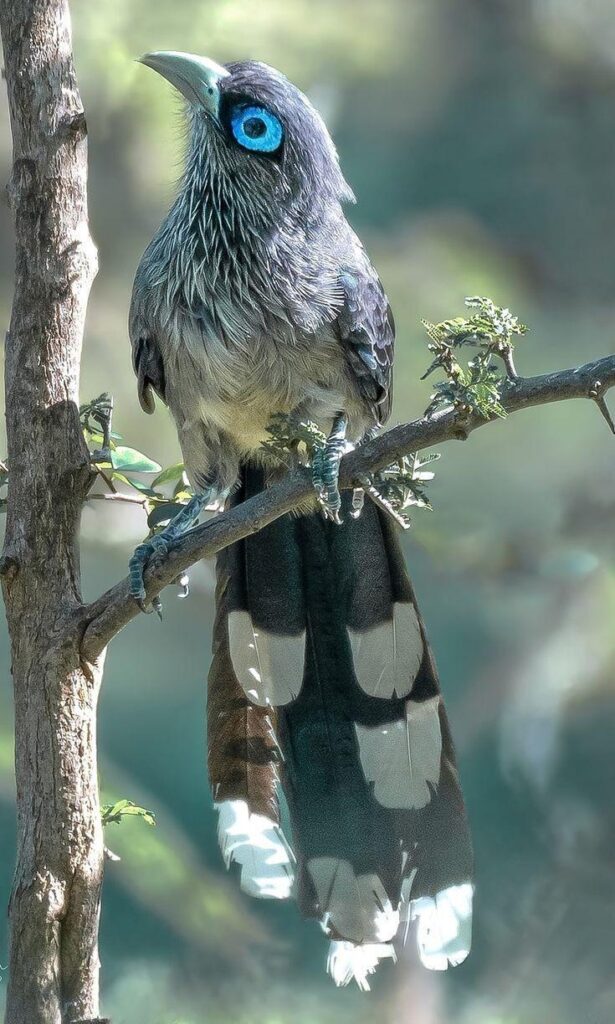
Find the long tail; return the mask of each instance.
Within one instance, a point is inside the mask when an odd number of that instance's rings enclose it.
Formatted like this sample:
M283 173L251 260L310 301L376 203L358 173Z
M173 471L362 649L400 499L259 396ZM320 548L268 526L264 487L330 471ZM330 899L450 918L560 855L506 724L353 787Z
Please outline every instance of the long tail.
M317 918L330 939L329 970L338 985L354 978L363 989L381 957L395 957L395 940L405 938L410 920L417 919L418 950L425 965L436 970L461 962L469 952L471 935L472 851L451 738L432 657L393 525L370 501L355 521L345 500L342 527L324 521L320 515L287 516L221 554L218 564L218 610L209 693L210 769L216 802L221 806L221 843L229 849L224 818L233 802L244 801L248 813L267 820L278 845L278 863L290 854L280 831L274 792L278 768L291 819L293 847L297 863L296 896L303 915ZM263 489L263 471L247 468L238 501Z
M238 681L230 655L229 624L232 619L231 609L241 598L236 589L244 580L240 545L220 555L217 568L216 615L214 626L213 657L209 674L207 711L208 769L215 805L218 810L218 836L221 849L227 868L233 861L240 865L241 888L250 895L262 898L285 898L290 895L294 879L294 857L279 826L279 807L277 797L279 750L274 731L275 710L267 706L258 706L248 697Z

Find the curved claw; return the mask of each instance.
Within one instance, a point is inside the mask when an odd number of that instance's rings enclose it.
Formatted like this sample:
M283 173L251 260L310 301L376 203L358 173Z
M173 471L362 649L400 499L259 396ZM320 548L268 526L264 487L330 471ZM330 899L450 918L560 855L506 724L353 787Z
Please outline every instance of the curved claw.
M162 621L162 603L158 594L152 600L151 604L149 607L145 599L135 597L135 600L139 607L142 613L148 615L154 612L156 613L160 621Z
M151 609L146 608L146 594L144 582L144 573L153 560L165 557L175 541L190 529L196 522L203 508L212 500L213 490L207 490L201 494L194 496L182 510L175 516L164 530L137 546L129 562L129 576L131 593L142 612L148 613L153 609L161 619L161 601L157 595L153 600ZM182 596L188 596L187 577L182 576L179 583L183 588Z
M342 525L343 521L340 515L339 508L335 507L336 506L327 504L326 498L322 498L322 509L324 517L327 521L332 522L336 525Z

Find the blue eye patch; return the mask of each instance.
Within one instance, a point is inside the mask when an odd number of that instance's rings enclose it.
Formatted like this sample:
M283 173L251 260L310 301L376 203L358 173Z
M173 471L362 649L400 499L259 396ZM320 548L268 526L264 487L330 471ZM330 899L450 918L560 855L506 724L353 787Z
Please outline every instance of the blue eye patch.
M240 105L233 109L231 115L231 127L233 136L239 145L246 149L254 152L273 153L278 150L283 140L284 134L283 126L277 117L264 107L253 105Z

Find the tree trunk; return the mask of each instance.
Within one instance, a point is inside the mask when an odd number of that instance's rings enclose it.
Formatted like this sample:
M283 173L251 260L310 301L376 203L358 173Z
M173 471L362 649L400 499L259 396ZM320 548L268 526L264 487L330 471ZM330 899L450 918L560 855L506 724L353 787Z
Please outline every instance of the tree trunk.
M69 9L65 0L6 0L0 6L0 18L14 147L13 172L8 192L15 218L16 252L15 296L6 348L6 403L10 476L5 551L0 565L11 643L16 716L16 760L18 835L17 865L10 905L10 963L6 1024L64 1024L81 1019L98 1018L98 968L97 933L103 863L103 851L96 771L96 703L103 663L85 664L80 660L82 621L77 539L81 506L92 476L78 415L78 378L86 304L97 258L88 230L86 185L87 171L86 127L72 61Z

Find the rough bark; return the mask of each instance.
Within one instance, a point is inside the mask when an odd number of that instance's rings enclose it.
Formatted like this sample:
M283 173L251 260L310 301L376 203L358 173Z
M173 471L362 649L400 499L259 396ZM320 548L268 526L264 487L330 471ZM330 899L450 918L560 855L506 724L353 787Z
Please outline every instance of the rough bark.
M10 473L5 550L0 564L11 644L16 718L16 761L18 836L17 864L10 904L10 959L6 1024L61 1024L98 1016L98 968L97 937L103 852L96 769L96 702L103 660L86 665L80 654L80 591L77 540L81 506L90 480L90 469L78 417L78 379L86 303L96 266L96 253L88 232L86 192L87 161L85 120L72 63L69 10L65 0L11 0L0 5L0 19L14 148L13 170L8 192L15 219L16 259L15 295L6 349L6 383L8 454Z

